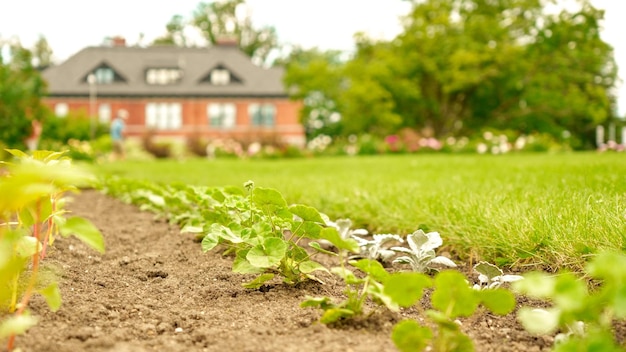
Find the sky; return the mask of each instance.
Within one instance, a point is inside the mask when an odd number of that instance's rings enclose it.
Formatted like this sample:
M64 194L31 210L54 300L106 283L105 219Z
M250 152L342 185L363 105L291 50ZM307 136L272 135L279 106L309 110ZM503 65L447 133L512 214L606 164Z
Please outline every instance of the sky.
M31 47L40 35L44 35L53 50L53 60L61 62L85 47L101 45L104 38L118 35L125 37L129 44L137 43L142 32L144 36L144 42L148 43L165 33L165 26L176 13L188 19L201 0L109 0L105 2L92 0L21 0L17 1L1 0L0 5L0 41L18 37L24 47ZM261 26L270 25L275 27L281 44L297 44L306 48L317 47L325 50L329 49L351 51L354 46L353 34L360 31L375 39L391 39L401 31L400 17L408 12L410 5L407 1L393 0L246 0L254 25ZM595 7L606 10L601 36L608 43L613 46L621 80L626 82L626 21L622 18L626 13L626 0L590 0ZM619 116L626 116L626 83L617 90Z

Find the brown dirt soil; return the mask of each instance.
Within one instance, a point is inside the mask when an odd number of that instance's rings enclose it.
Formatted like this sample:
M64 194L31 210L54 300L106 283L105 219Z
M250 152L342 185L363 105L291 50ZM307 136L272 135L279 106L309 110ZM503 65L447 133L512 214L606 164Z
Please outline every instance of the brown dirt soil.
M325 284L309 283L294 288L277 283L266 292L246 290L240 284L250 278L231 272L232 259L223 257L219 251L202 252L191 235L180 234L178 229L162 221L156 221L153 215L94 191L85 191L76 195L68 207L74 214L91 220L103 233L106 243L106 254L100 255L73 238L59 238L45 261L59 270L63 305L55 314L49 311L41 297L35 297L31 306L33 313L41 318L40 323L16 340L16 346L25 351L135 351L317 351L396 351L390 337L393 325L405 317L423 321L416 309L407 309L395 314L380 309L356 324L331 328L317 322L318 310L300 308L299 303L308 295L342 298L343 283L331 276L324 276ZM552 337L534 337L525 332L517 322L514 314L502 317L483 312L461 321L462 329L473 339L477 351L548 351L553 343Z

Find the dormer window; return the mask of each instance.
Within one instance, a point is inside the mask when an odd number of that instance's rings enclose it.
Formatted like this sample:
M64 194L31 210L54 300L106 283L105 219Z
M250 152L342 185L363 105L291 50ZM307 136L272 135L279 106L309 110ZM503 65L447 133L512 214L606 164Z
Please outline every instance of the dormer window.
M147 84L156 85L166 85L178 83L182 78L182 70L178 68L151 68L146 70L146 74L145 78Z
M226 85L230 83L230 73L228 70L224 69L214 69L211 73L211 83L214 85Z
M219 64L206 73L199 82L205 84L218 85L224 85L241 84L242 80L231 70L227 68L223 65Z
M109 84L113 82L114 80L114 76L115 76L114 72L111 68L107 67L98 67L94 72L94 74L96 81L94 81L98 84Z
M117 71L109 65L107 63L103 62L92 70L83 76L82 81L89 84L97 84L101 85L117 83L125 83L126 79ZM93 76L93 81L90 81L90 76Z

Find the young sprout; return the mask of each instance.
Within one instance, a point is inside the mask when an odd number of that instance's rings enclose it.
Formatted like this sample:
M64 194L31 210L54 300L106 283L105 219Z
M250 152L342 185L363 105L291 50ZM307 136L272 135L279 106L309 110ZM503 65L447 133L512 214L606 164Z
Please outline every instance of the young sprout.
M361 254L360 256L368 259L377 260L383 263L390 261L396 254L396 252L384 246L389 243L398 242L403 243L404 241L400 236L393 234L374 234L372 240L367 240L359 236L352 236L357 242L361 250Z
M455 263L447 257L440 256L436 256L435 249L442 245L442 240L438 232L425 233L420 229L407 236L407 242L410 248L400 247L392 247L391 250L407 254L407 255L396 258L393 263L409 264L414 272L426 272L431 270L431 264L439 264L451 267L456 267Z
M495 265L482 261L474 266L474 270L479 274L478 279L480 284L475 284L472 288L479 290L486 289L490 289L500 287L504 283L508 283L517 281L523 279L523 277L519 275L504 275L503 271Z

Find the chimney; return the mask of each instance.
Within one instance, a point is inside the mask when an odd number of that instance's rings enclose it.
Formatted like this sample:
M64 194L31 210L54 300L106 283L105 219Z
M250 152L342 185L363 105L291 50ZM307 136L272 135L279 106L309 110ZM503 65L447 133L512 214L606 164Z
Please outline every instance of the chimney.
M236 36L232 35L221 35L216 38L216 42L215 44L216 46L225 47L238 47L238 41Z
M111 39L112 45L114 47L125 47L126 45L126 41L124 37L120 36L116 36Z

